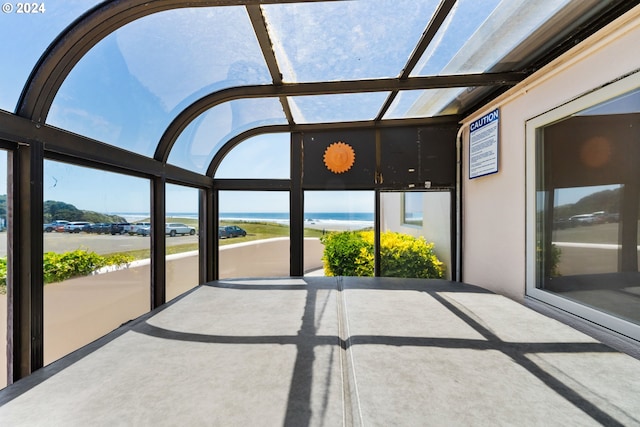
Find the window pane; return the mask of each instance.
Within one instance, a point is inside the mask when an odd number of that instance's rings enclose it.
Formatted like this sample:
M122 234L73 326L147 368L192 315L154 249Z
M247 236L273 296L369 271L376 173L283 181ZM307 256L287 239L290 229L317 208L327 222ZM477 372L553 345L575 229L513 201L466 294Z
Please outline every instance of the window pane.
M7 228L8 224L7 211L8 205L7 192L7 152L0 149L0 353L0 370L0 388L4 388L7 384L7 357L8 343L7 338L9 334L7 320L8 311L7 288L7 253L8 247Z
M62 225L57 231L43 232L45 281L44 296L44 356L46 365L108 333L124 323L149 311L150 299L149 238L121 232L132 212L149 213L150 184L147 180L53 161L44 161L44 224ZM64 272L71 271L73 278Z
M354 252L329 258L327 263L323 263L323 255L325 248L319 240L324 237L328 239L330 235L338 235L339 233L364 231L368 234L362 238L356 237L367 248L372 249L370 242L374 225L375 196L372 191L306 191L304 195L305 241L305 251L304 270L306 274L317 275L373 275L373 267L372 260L363 255L362 260ZM339 236L328 243L329 248L334 247L340 250L344 247ZM359 270L356 263L364 260L364 265ZM348 265L344 265L342 256L346 256L349 261Z
M274 43L274 50L285 82L299 82L330 81L395 77L401 72L439 2L434 0L423 1L405 0L362 0L347 2L325 2L289 5L263 5L264 14Z
M219 166L215 174L215 178L243 178L266 179L288 179L290 175L290 133L278 133L276 134L265 134L253 137L240 143L229 152Z
M442 74L454 74L483 72L490 69L512 50L521 43L551 17L557 13L567 4L569 0L548 0L536 2L517 1L507 2L496 0L480 1L470 0L459 0L454 8L419 61L412 75L424 76ZM544 39L560 32L564 28L556 28L545 33ZM491 45L491 50L485 47Z
M640 178L637 173L637 164L640 160L639 128L640 124L640 91L636 90L539 129L537 143L537 287L627 320L640 323L640 292L638 267L639 259Z
M422 277L452 279L451 214L451 193L446 191L413 192L381 192L381 277ZM400 263L395 260L399 256Z
M199 284L199 244L198 221L199 189L169 184L166 187L166 228L165 232L166 238L166 300L168 301L183 293Z
M457 88L441 89L400 91L392 103L383 119L422 118L446 115L451 115L460 114L464 108L477 101L481 95L485 92L485 88L480 89L470 87L466 88Z
M256 277L286 277L290 275L289 230L289 192L241 191L221 191L219 197L220 204L219 231L218 235L220 244L219 257L220 279Z
M400 193L404 196L402 197L403 205L403 214L402 223L407 225L422 226L423 224L423 193L413 192L409 192L405 193Z
M289 97L290 106L295 122L299 124L322 123L354 121L363 121L375 119L389 94L388 92L380 92L376 93L345 94L331 95L303 96Z
M3 13L0 28L0 55L4 66L0 67L0 109L14 112L21 92L33 68L44 51L60 32L73 22L76 18L101 1L99 0L66 0L64 1L36 2L40 5L45 3L45 12L36 14L19 14L15 12L15 3L6 3L14 6L14 13Z
M257 99L241 99L232 101L213 107L191 123L180 135L171 151L168 161L172 164L188 169L204 173L215 155L227 141L245 131L256 127L288 123L278 98L261 98Z
M67 77L55 99L47 122L52 125L145 155L152 155L163 132L174 118L188 105L207 94L235 86L271 83L271 79L245 8L241 7L177 8L176 9L153 14L137 20L121 28L100 42L86 54Z

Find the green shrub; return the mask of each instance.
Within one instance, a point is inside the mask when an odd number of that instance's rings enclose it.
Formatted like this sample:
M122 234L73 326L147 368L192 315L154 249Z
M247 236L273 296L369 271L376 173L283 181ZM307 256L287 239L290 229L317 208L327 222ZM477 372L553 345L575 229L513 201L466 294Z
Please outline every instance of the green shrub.
M89 275L94 271L106 265L106 259L95 253L79 249L71 252L67 252L60 254L52 252L48 252L44 253L43 263L44 275L44 283L60 282L73 277Z
M380 250L381 276L390 277L421 278L443 278L445 270L444 265L433 252L433 243L429 243L422 237L416 238L406 234L391 232L381 233ZM322 237L321 241L325 246L323 261L325 276L374 276L374 231L362 231L360 232L343 232L331 233Z
M43 265L44 271L44 283L60 282L70 278L89 275L101 267L112 265L128 265L134 258L129 255L117 253L105 257L85 250L78 250L59 254L52 252L46 252L44 255Z
M134 260L134 256L118 253L106 256L101 256L93 252L89 252L84 250L77 250L60 254L52 252L48 252L44 253L43 261L44 279L45 284L49 283L60 282L70 278L89 275L101 267L115 265L128 265ZM7 258L0 258L0 294L6 294Z
M111 266L112 265L124 265L129 266L130 263L135 259L134 256L121 253L117 253L106 256L104 259L105 261L105 265Z
M559 277L563 274L560 273L559 265L562 253L561 249L554 244L551 244L550 253L547 262L549 262L549 271L550 277ZM544 257L542 246L539 241L536 248L537 261L539 265Z
M325 247L323 256L323 260L325 275L330 276L367 276L368 270L364 259L368 253L373 253L373 245L366 241L360 232L350 232L344 232L330 233L322 237L321 240Z
M6 294L7 276L7 259L5 258L0 258L0 295L2 294Z

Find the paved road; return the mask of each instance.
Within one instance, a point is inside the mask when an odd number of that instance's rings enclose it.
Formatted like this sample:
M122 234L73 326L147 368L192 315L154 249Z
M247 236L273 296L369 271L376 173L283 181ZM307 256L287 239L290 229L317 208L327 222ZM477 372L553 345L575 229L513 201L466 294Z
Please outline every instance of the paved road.
M140 236L118 235L113 236L109 235L101 235L81 233L76 234L51 232L53 233L43 233L44 241L44 252L50 251L60 253L80 249L85 249L93 251L99 254L105 254L124 251L143 249L148 249L150 244L149 237ZM176 236L175 238L167 237L167 246L190 243L194 243L198 241L198 236ZM7 252L7 233L3 231L0 235L0 257L6 256Z

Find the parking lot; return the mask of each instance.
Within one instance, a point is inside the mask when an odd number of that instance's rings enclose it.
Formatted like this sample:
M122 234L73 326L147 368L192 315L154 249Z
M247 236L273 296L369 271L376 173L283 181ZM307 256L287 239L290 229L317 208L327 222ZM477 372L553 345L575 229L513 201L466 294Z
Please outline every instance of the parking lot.
M118 235L102 235L82 233L64 233L52 232L50 233L43 233L44 243L44 251L61 253L78 249L84 249L93 251L99 254L106 254L133 250L148 249L150 244L149 237L140 236ZM171 237L167 236L167 246L194 243L198 242L198 235L192 236L181 236ZM7 256L7 232L0 232L0 257Z

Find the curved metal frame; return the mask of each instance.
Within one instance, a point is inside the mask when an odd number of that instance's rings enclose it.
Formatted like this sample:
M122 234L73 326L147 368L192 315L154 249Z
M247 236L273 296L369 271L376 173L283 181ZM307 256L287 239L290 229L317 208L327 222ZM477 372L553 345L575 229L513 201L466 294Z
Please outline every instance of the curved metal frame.
M509 86L517 84L528 75L517 72L515 73L473 74L420 77L404 79L396 78L372 80L345 81L314 83L283 84L279 86L267 85L259 85L228 88L205 96L194 102L182 111L167 128L160 141L154 155L155 160L166 162L172 147L180 134L186 127L202 113L222 103L238 99L335 94L344 94L370 92L379 92L424 89L433 89L457 87L494 86ZM371 126L380 121L364 122ZM301 125L290 124L291 129ZM332 124L322 124L323 127L328 127ZM428 122L430 118L420 119Z
M85 13L60 34L43 54L31 74L22 93L16 109L16 114L40 123L44 123L56 93L71 70L90 49L107 36L123 26L140 18L162 11L183 8L223 6L245 6L265 4L295 3L297 0L191 0L187 2L179 0L115 0L100 4Z

